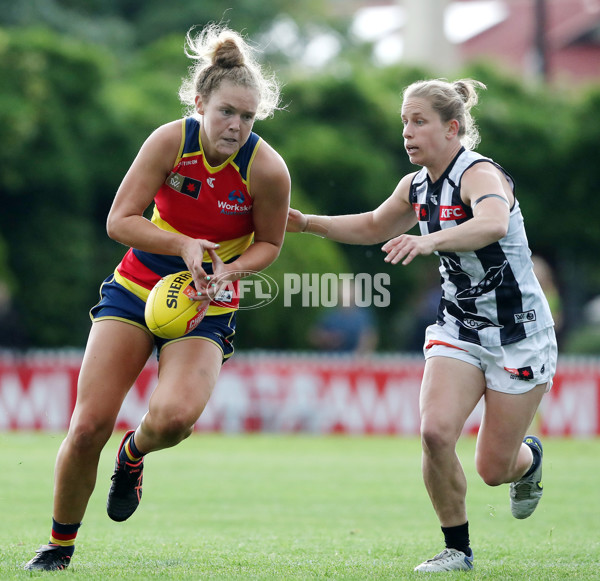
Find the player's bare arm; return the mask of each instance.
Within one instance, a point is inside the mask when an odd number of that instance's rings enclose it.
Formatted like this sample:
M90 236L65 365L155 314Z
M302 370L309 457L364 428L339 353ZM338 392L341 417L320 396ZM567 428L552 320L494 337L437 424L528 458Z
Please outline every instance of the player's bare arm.
M159 249L163 251L173 250L173 254L178 254L175 248L165 248L163 239L154 247L154 236L160 236L161 231L143 217L143 213L153 201L155 195L169 174L175 162L181 141L181 123L176 121L157 128L145 141L119 187L107 219L107 230L110 237L122 244L140 248L140 245L152 246L155 251Z
M117 192L107 220L107 232L111 238L121 243L144 251L182 257L191 273L198 288L204 287L206 274L201 266L205 251L217 245L206 240L191 238L182 234L161 230L142 215L153 201L155 195L170 173L175 163L182 139L182 121L178 120L159 127L148 137L124 178Z
M402 179L392 194L376 209L365 213L333 216L306 215L294 209L290 210L287 229L292 232L305 232L315 234L339 242L350 244L362 244L367 245L379 243L410 229L416 224L416 218L408 198L410 183L414 174L410 174Z
M462 200L473 208L473 219L454 227L423 236L402 235L387 242L381 249L388 254L384 260L390 263L407 265L417 256L431 254L436 251L462 252L476 250L499 240L505 236L508 230L511 199L509 201L510 187L497 168L490 163L484 162L475 165L464 174L461 186Z

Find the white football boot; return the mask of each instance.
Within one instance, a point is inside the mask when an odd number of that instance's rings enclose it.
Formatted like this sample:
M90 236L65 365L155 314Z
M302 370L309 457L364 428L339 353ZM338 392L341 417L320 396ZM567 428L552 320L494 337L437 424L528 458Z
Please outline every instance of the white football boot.
M464 552L451 548L447 548L434 557L415 567L414 571L421 572L442 572L459 570L468 571L474 569L473 559L473 555L467 556Z

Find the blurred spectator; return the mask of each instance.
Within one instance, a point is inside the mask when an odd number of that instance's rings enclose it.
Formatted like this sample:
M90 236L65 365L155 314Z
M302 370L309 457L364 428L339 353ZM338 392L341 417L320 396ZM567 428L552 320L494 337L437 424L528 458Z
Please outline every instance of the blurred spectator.
M14 305L9 287L5 282L0 280L0 349L25 349L27 346L27 342L25 330L17 309Z
M595 326L600 326L600 296L597 296L586 304L584 308L584 317L587 322Z
M533 270L543 290L549 305L555 324L555 330L557 337L559 341L563 325L562 306L562 302L560 294L552 268L548 262L540 256L534 254L531 258L533 262Z
M406 346L407 351L422 353L425 333L426 328L436 322L441 296L441 289L439 283L439 275L428 285L424 292L420 293L419 298L411 314L411 325Z
M317 322L310 331L308 339L311 345L320 350L331 352L343 352L361 354L367 354L374 351L378 342L378 333L374 317L369 307L357 306L354 284L341 284L340 289L340 294L337 306L328 308L326 312Z
M600 295L587 302L583 309L583 317L584 323L569 333L565 341L564 351L573 354L600 355Z

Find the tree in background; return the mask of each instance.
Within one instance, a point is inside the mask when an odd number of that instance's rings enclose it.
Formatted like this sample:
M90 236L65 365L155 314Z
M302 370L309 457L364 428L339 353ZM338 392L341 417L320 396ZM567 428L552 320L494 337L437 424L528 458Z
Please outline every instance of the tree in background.
M9 250L2 275L13 280L14 297L23 312L33 347L82 346L89 327L87 311L97 299L98 285L124 250L106 237L104 224L115 190L143 140L154 128L183 114L176 93L188 62L183 53L183 36L190 22L199 24L222 17L223 9L217 2L165 2L24 0L17 3L0 0L0 70L3 80L0 109L4 140L0 153L0 236ZM322 213L360 212L377 204L390 194L400 177L412 169L404 151L399 111L402 87L417 79L430 76L427 71L402 67L374 68L362 46L354 46L343 34L343 23L324 20L345 48L330 64L315 70L294 60L294 52L274 45L271 55L285 84L282 98L286 108L258 130L285 157L293 179L292 204L304 211ZM596 255L600 230L593 225L600 200L591 194L600 177L595 159L600 145L600 88L594 87L567 95L502 75L482 63L454 76L472 76L488 84L476 114L487 153L512 170L528 227L531 247L554 266L564 298L566 325L578 323L582 306L600 287ZM286 273L317 272L388 273L391 278L392 304L375 312L387 331L388 340L380 344L382 350L405 350L415 321L414 312L426 290L428 264L406 268L385 266L379 247L350 247L299 236L287 238L280 259L266 272L281 284ZM317 308L285 308L280 296L270 307L240 313L246 319L245 332L236 339L239 349L251 345L277 349L306 347L306 330L319 313ZM268 3L250 0L234 2L224 17L264 43L282 16L298 19L299 44L320 16L320 3L305 1L288 8L283 1Z
M96 277L96 263L102 247L98 244L101 225L97 223L101 194L109 186L111 173L124 166L120 153L125 140L111 111L107 110L100 99L110 55L100 53L96 47L75 42L41 29L0 32L0 73L5 87L0 96L0 122L3 128L3 146L0 151L0 190L2 198L0 230L9 247L9 266L16 282L15 299L21 306L33 345L45 346L79 344L85 335L79 330L82 324L74 325L73 313L85 314L92 297L89 292L90 281Z

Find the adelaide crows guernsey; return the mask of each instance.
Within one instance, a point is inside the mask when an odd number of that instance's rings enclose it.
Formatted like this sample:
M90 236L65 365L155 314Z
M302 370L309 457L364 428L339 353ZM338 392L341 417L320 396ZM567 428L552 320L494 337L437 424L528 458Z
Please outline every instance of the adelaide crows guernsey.
M183 234L195 238L202 238L221 245L217 252L224 262L232 262L252 243L254 231L252 213L253 202L250 192L249 178L251 166L261 141L258 135L251 133L247 141L239 150L219 166L213 168L205 158L200 137L200 122L196 118L190 117L182 120L182 140L174 167L154 198L155 203L151 220L156 226L164 230ZM170 273L188 269L181 257L150 253L130 248L116 269L114 279L145 301L151 289L160 278ZM235 310L239 305L238 281L228 290L223 291L209 307L206 315L214 315ZM203 267L208 274L213 273L210 258L205 252Z
M442 283L442 294L436 322L458 339L486 346L498 346L514 343L554 324L549 306L534 272L520 208L516 199L510 211L509 229L504 238L478 250L466 252L435 252L440 258L440 271ZM472 151L462 149L439 179L433 184L429 178L425 167L411 180L410 201L418 217L420 230L423 235L459 225L473 218L472 208L461 201L461 180L465 171L478 162L490 162L503 172L514 191L514 181L506 171L490 159Z

